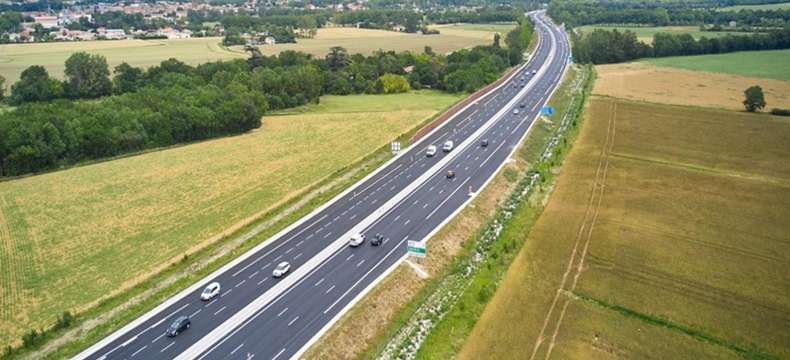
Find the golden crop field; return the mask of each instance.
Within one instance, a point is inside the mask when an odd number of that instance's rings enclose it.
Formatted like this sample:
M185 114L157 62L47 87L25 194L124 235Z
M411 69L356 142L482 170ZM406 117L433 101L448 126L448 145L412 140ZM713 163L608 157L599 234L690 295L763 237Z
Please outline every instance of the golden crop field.
M600 76L595 84L594 93L620 98L652 102L710 107L738 110L743 110L744 90L751 86L759 85L763 88L768 108L790 108L790 81L748 77L736 75L708 72L686 70L668 67L661 67L643 63L624 63L622 64L600 65L595 67Z
M22 71L30 65L42 65L56 78L62 78L65 60L74 52L83 51L105 55L111 68L125 61L134 66L149 67L169 58L175 58L193 65L210 61L246 58L247 54L243 52L242 47L234 47L230 50L220 46L221 37L169 40L132 40L69 42L26 44L12 44L0 45L0 75L4 76L9 84L17 81ZM284 50L297 50L321 57L326 56L331 46L343 46L351 53L360 53L369 54L379 49L400 51L409 50L422 52L425 46L430 46L437 52L442 53L473 46L490 43L493 38L493 32L485 31L450 31L446 34L432 35L419 35L380 30L349 28L321 28L314 39L298 39L296 44L281 44L259 47L265 55L276 54Z
M552 198L457 358L537 359L558 358L593 359L634 358L688 359L703 358L733 358L764 359L789 357L790 293L787 270L790 265L790 155L790 122L785 118L728 111L635 102L594 96L588 106L582 132L565 162Z
M253 132L25 178L0 182L0 347L18 340L24 331L51 325L62 311L82 310L110 294L131 286L168 262L177 260L188 250L216 241L217 235L256 214L281 204L322 179L362 158L456 101L459 96L429 90L395 95L326 96L321 99L322 105L302 114L265 117L261 128ZM411 103L407 109L400 109L403 102Z
M259 46L262 53L266 55L275 54L285 50L298 50L321 57L325 56L333 46L340 46L345 48L351 53L361 53L368 54L380 49L398 51L413 51L422 52L425 46L430 46L436 53L446 53L473 46L489 44L493 41L494 33L486 31L452 31L435 35L421 35L379 30L340 27L320 29L316 37L312 39L301 39L295 44L279 44L268 46ZM241 47L234 47L234 50L241 51Z

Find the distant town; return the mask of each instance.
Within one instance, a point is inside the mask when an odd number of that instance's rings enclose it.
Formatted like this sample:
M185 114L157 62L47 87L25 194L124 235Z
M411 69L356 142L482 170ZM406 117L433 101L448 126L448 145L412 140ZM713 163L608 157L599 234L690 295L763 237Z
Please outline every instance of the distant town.
M0 34L0 41L6 43L17 43L55 41L78 41L134 39L182 39L196 37L225 35L225 29L220 22L210 22L198 24L191 24L190 14L238 14L251 15L256 14L258 7L257 0L251 0L245 2L227 3L173 2L174 1L136 2L121 1L110 3L83 4L71 3L63 3L63 8L59 10L24 11L18 12L22 21L11 29L7 29ZM304 13L320 11L330 12L356 11L367 9L364 1L320 6L308 3L298 10ZM265 36L254 42L262 44L273 44L277 41L271 36ZM126 26L111 28L99 24L112 23ZM135 28L134 23L146 25ZM286 4L277 4L284 8Z

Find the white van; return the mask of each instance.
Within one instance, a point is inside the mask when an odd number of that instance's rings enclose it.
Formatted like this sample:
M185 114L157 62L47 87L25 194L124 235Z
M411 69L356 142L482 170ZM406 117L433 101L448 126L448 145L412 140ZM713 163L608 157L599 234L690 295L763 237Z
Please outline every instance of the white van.
M454 145L453 141L449 140L445 142L443 146L443 151L445 152L449 152L453 149Z

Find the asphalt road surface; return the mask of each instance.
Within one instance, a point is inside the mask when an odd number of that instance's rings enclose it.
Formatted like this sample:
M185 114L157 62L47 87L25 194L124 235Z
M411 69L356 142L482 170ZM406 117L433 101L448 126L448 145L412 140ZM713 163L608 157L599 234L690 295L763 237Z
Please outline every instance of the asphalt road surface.
M512 77L348 190L278 234L78 355L76 359L285 359L297 357L354 303L405 258L407 241L425 239L453 217L493 176L510 157L561 80L570 55L569 43L565 33L551 24L542 13L531 13L540 37L539 45L530 58ZM165 330L177 316L190 316L191 327L176 337L165 336ZM205 285L216 280L222 285L221 295L208 302L200 301L199 295ZM289 261L292 269L284 278L272 278L272 270L281 261ZM347 247L348 237L356 233L366 234L367 241L358 248ZM386 238L381 246L370 246L370 239L379 232ZM424 150L432 143L440 149L434 157L427 157ZM451 139L456 146L449 152L441 151L442 143ZM446 178L447 169L456 172L453 179ZM488 147L480 146L482 139L488 139Z

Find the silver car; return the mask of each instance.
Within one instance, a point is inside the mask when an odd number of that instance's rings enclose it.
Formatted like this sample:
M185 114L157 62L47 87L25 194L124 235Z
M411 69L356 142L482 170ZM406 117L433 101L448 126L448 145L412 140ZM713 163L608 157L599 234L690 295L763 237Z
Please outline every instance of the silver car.
M290 264L286 261L282 261L284 262L279 263L273 271L273 275L276 279L277 278L284 276L290 269Z
M213 282L206 286L206 287L203 291L200 296L200 299L204 301L208 301L219 295L220 291L221 288L219 283L217 282Z

